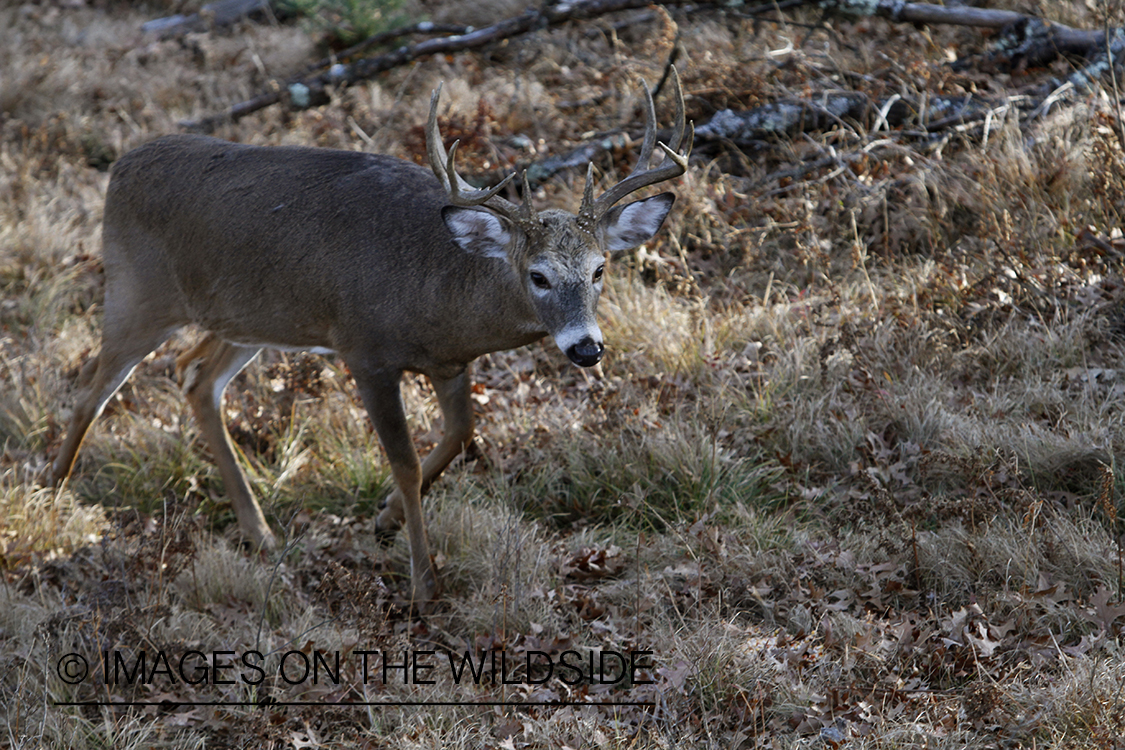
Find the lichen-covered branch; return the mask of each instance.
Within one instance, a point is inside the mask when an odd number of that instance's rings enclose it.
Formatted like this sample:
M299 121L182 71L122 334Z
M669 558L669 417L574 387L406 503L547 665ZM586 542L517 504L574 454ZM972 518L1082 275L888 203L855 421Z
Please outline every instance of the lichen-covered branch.
M789 138L799 133L820 131L838 124L856 123L866 130L875 127L901 128L914 126L913 134L925 137L984 121L991 115L1015 107L1022 111L1033 111L1043 100L1029 97L1012 97L999 101L990 101L982 97L958 96L926 96L913 100L899 96L874 103L866 94L848 91L831 91L803 100L785 100L739 112L728 109L716 113L711 120L697 127L695 133L697 147L704 148L709 144L728 143L740 147L748 147L765 141Z

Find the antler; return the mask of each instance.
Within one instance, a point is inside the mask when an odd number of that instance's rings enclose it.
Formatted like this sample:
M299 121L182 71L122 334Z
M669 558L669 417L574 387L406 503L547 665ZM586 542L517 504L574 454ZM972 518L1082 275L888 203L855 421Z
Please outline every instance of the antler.
M437 106L442 88L440 84L431 97L431 104L426 133L426 147L431 168L448 193L452 204L465 207L486 206L520 227L527 234L541 227L529 201L516 205L497 195L516 176L513 172L492 188L475 189L455 171L455 158L459 140L453 143L447 156L437 123ZM530 196L526 169L522 175L523 195Z
M673 91L676 103L675 123L672 138L673 148L656 141L655 114L652 96L646 84L642 81L645 101L646 125L640 154L634 170L626 177L597 198L593 199L593 163L588 168L583 198L577 221L584 229L591 230L612 206L627 195L647 186L680 176L685 172L694 137L694 124L687 124L685 137L685 113L683 96L678 73L673 65L672 70ZM648 164L653 154L654 144L660 147L665 156L657 169Z

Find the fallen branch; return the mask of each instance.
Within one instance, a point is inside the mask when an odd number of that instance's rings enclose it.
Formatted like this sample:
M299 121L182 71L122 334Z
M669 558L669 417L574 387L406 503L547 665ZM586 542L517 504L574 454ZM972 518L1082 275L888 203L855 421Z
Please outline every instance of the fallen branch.
M994 44L995 50L990 56L994 62L1002 62L1015 69L1046 65L1063 53L1087 57L1087 65L1064 79L1054 79L1041 87L1041 94L1045 96L1049 91L1068 85L1081 90L1088 89L1116 67L1114 61L1125 58L1125 30L1119 28L1106 30L1082 30L1018 12L961 6L942 6L925 3L912 3L895 0L809 0L806 5L816 6L830 13L852 17L880 17L899 23L949 24L999 29L1003 30Z
M531 32L577 20L584 20L620 11L656 5L681 5L685 0L579 0L575 2L550 5L537 9L529 9L522 14L474 31L426 40L380 55L348 63L333 64L325 72L291 81L275 90L234 105L224 112L194 121L184 121L179 124L187 130L210 132L219 124L236 121L251 113L285 100L292 109L302 109L329 101L327 89L372 78L381 73L424 57L473 49Z
M803 5L814 6L833 14L857 17L880 17L903 23L949 24L993 28L1000 28L1027 18L1026 14L1013 11L988 9L964 6L942 6L923 3L910 3L897 0L883 0L873 3L868 0L810 0Z
M772 103L741 112L725 109L715 114L710 121L696 128L695 135L697 145L713 141L729 142L746 147L756 141L783 136L790 136L800 132L821 130L844 119L860 121L866 118L871 110L871 101L865 94L848 91L836 91L803 100L791 100Z
M437 24L426 21L409 26L396 28L373 35L351 47L343 50L308 66L298 78L311 75L340 62L351 60L360 54L372 48L384 45L401 37L428 34L464 35L470 32L473 27L449 24Z
M925 138L951 130L962 132L995 118L998 113L1014 107L1021 112L1034 112L1042 108L1046 99L1042 97L1014 96L999 102L973 96L924 96L914 101L899 95L874 103L865 93L850 91L829 91L804 99L783 100L740 112L727 109L717 112L710 121L697 127L695 133L697 149L704 148L707 144L724 143L744 148L783 138L790 138L800 133L821 131L838 124L861 123L866 129L897 128L913 125L917 129L909 135Z

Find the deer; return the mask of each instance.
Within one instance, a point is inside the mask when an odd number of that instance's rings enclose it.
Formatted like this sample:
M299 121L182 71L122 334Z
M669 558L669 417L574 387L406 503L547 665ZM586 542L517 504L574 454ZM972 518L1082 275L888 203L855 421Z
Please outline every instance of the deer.
M523 202L516 204L499 195L516 176L514 172L491 188L474 188L456 170L457 141L445 152L437 120L441 86L432 93L425 136L430 169L394 156L302 146L250 146L194 134L166 135L129 152L115 163L106 195L102 233L105 280L101 349L79 370L72 416L48 478L56 487L70 477L79 448L92 423L139 363L183 326L194 324L204 332L201 340L175 360L184 394L232 503L240 531L256 549L273 548L277 541L242 471L224 420L222 401L226 385L265 348L337 355L347 366L388 461L395 489L380 503L375 530L392 538L405 523L410 549L410 602L423 608L439 595L420 499L450 462L469 446L475 432L469 365L482 355L528 345L549 335L570 361L585 369L601 362L605 344L595 316L607 260L653 239L673 206L674 196L666 192L617 206L634 191L682 176L686 170L695 128L685 124L683 93L673 70L672 85L676 111L670 146L657 140L653 98L644 84L645 129L637 163L627 176L594 198L594 164L588 166L579 212L533 208L526 170L521 175ZM423 374L431 383L443 418L443 436L422 462L414 448L399 385L406 372Z

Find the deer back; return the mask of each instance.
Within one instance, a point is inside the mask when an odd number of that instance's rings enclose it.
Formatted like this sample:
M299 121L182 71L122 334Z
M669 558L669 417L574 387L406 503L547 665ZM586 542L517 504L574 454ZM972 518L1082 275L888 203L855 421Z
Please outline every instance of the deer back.
M343 351L377 348L388 366L424 370L437 364L468 361L486 352L526 344L546 334L508 262L463 251L453 240L441 216L449 197L431 171L396 157L318 148L245 146L201 136L167 136L130 152L115 165L105 209L105 260L108 284L140 286L139 293L165 295L171 310L235 343Z

